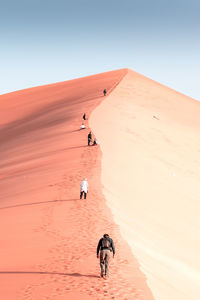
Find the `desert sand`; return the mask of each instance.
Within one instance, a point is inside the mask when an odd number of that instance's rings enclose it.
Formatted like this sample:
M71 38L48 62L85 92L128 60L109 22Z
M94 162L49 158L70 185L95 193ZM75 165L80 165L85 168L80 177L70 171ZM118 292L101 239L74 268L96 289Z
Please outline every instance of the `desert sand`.
M147 282L156 300L195 300L200 299L200 237L199 233L200 223L199 213L200 209L199 199L200 193L200 141L199 137L200 127L200 103L158 83L129 70L116 88L92 113L89 123L99 141L102 152L102 176L103 192L108 204L114 215L115 222L120 225L120 230L123 237L129 244L139 263L141 269L147 277Z
M118 207L113 206L112 210L106 205L110 200L102 192L105 185L105 173L104 150L104 141L98 128L99 120L102 125L103 137L107 136L106 120L104 116L105 112L100 116L96 110L99 104L112 100L116 90L130 72L126 69L83 78L39 87L2 95L0 99L0 216L0 299L5 300L85 300L107 299L150 300L154 299L146 276L149 260L142 262L137 259L126 239L121 234L120 228L114 221L113 214ZM105 232L109 233L114 240L116 248L116 257L111 261L110 278L106 280L99 278L99 263L96 257L96 247L99 239ZM79 186L83 177L88 177L89 191L87 200L79 200ZM87 134L90 129L101 142L101 146L87 147ZM86 130L80 130L83 112L89 116L95 110L89 129L90 123L86 120ZM117 202L121 210L123 204L118 200L128 201L122 195L118 195ZM133 184L132 198L136 199L135 178ZM104 87L108 90L107 97L102 96ZM108 188L114 188L113 182L108 182ZM157 138L162 139L162 133L156 132ZM140 110L145 111L146 104L144 102ZM141 166L138 157L136 168ZM140 196L141 207L145 207ZM110 174L115 175L115 167ZM137 138L141 145L143 139ZM115 144L110 150L116 150ZM148 224L144 218L144 227ZM152 124L158 120L151 119ZM97 122L93 119L97 114ZM117 159L113 152L113 160ZM143 179L137 175L138 181ZM130 236L129 242L135 237ZM191 151L196 151L194 145ZM146 192L150 193L147 185ZM129 195L127 190L124 195ZM142 155L140 161L144 161ZM126 211L122 209L122 215ZM128 90L127 95L132 91Z

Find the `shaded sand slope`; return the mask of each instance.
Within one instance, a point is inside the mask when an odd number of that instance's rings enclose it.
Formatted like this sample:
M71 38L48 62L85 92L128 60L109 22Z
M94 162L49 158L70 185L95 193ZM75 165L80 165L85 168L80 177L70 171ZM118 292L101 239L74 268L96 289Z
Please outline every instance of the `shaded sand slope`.
M110 210L106 206L104 197L101 192L101 152L99 147L87 147L87 135L89 128L83 131L79 130L83 112L89 114L102 100L103 89L107 88L109 94L117 85L127 73L127 70L119 70L61 83L29 89L1 96L0 101L0 158L0 246L0 300L18 300L105 299L153 299L151 293L146 284L145 277L139 270L139 265L132 255L127 243L120 236L118 227L114 224ZM111 279L107 282L99 278L99 266L96 257L96 247L98 240L105 231L109 232L116 242L117 254L111 266ZM90 185L88 200L79 200L79 182L86 176Z
M199 201L200 191L200 141L199 137L200 127L200 103L196 101L129 70L127 74L110 96L98 106L91 116L90 123L100 143L103 155L102 160L102 180L104 187L104 193L119 225L123 236L129 243L147 277L149 285L156 300L186 300L190 299L195 300L200 299L200 291L199 287L200 277L200 239L199 235L200 221L199 215L200 207Z

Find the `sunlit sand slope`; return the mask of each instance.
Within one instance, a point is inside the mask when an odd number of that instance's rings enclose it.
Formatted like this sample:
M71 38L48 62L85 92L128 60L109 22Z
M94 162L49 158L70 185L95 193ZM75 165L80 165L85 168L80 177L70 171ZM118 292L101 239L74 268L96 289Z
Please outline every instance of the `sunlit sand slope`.
M129 70L127 74L110 96L98 106L92 114L90 120L90 124L99 140L102 151L102 179L105 197L115 216L115 221L119 224L123 237L127 240L138 260L142 269L147 277L149 285L156 300L195 300L200 299L200 291L199 287L200 277L200 238L199 234L200 222L199 214L200 208L199 200L200 192L200 103L177 92Z

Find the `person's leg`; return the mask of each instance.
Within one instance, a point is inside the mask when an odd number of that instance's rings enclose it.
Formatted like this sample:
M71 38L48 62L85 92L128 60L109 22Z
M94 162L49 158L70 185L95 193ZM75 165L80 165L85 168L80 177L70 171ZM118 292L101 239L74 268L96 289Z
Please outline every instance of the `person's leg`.
M83 193L83 191L81 191L80 194L80 199L82 199Z
M110 250L105 250L106 254L105 255L105 276L108 277L109 275L109 268L110 256L110 252L111 254Z
M85 193L84 191L84 199L86 199L87 195L86 191Z
M103 277L104 273L104 266L105 252L103 249L100 253L100 263L101 273L101 277Z

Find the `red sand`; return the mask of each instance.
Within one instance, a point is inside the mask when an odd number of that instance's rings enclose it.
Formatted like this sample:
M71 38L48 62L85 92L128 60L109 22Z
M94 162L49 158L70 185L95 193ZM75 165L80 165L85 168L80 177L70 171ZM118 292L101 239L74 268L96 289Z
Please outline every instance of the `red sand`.
M121 237L118 226L114 223L111 212L107 207L102 193L101 176L101 152L99 147L87 147L87 134L89 129L79 131L83 113L90 114L104 98L102 89L107 88L109 94L126 74L128 70L119 70L98 75L51 85L19 91L1 96L0 101L1 114L0 119L0 142L1 146L0 181L0 243L1 247L0 260L0 300L26 300L99 299L154 299L146 283L146 279L139 269L139 266L128 245ZM111 234L116 244L116 258L111 262L110 277L107 281L99 278L99 263L96 257L96 246L99 239L105 231ZM88 200L79 200L79 186L83 177L87 177L89 184Z

